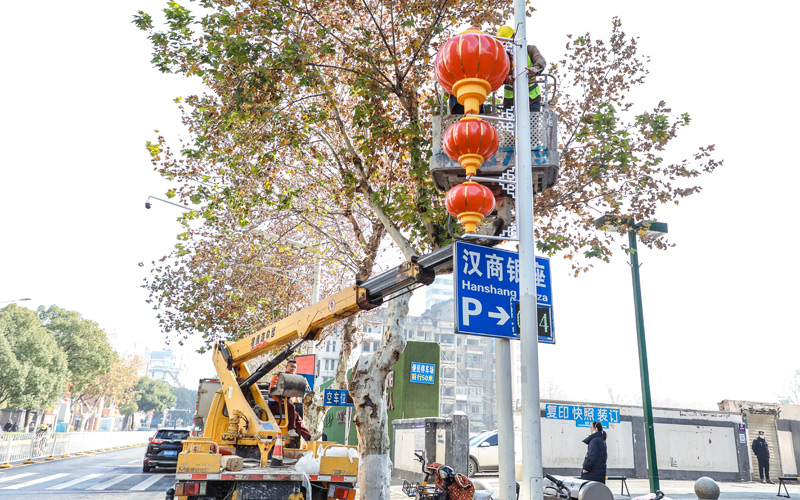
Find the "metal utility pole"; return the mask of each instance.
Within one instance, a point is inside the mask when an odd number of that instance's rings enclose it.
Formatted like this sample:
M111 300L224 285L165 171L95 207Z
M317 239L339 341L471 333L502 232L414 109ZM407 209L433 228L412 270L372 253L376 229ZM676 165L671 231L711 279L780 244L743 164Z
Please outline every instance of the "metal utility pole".
M637 229L635 225L628 231L629 241L629 249L632 278L635 310L637 339L641 381L643 410L645 429L645 439L647 462L649 477L650 491L655 492L659 490L659 482L652 410L645 336L639 268L637 240Z
M516 132L515 157L517 169L516 223L519 237L520 289L521 388L522 396L522 458L523 462L522 495L523 500L543 500L542 480L541 425L538 352L536 279L535 262L533 193L533 175L531 159L530 123L528 78L525 0L515 0L515 24L514 81Z
M514 500L516 495L515 468L514 434L512 404L511 343L510 339L495 339L496 351L496 380L498 419L498 463L500 483L499 487L498 498L502 500Z

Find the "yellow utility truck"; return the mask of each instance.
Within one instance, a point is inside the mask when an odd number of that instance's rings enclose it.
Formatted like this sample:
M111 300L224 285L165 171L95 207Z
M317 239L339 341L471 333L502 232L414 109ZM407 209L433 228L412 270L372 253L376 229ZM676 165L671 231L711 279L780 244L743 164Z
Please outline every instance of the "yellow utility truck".
M178 458L174 490L166 496L181 499L249 500L254 499L299 500L353 499L359 460L351 448L333 443L313 441L293 448L285 446L289 424L287 417L289 398L302 396L306 389L305 379L299 375L281 374L273 394L284 397L279 411L271 411L258 382L295 352L303 342L315 340L324 327L362 311L380 306L385 301L419 286L430 284L438 271L445 272L452 268L453 248L449 246L404 264L362 283L340 291L236 342L219 341L214 347L212 359L218 378L202 380L194 429L202 429L202 435L185 440ZM319 472L315 474L295 466L306 455L319 459ZM251 373L245 365L245 361L283 349Z

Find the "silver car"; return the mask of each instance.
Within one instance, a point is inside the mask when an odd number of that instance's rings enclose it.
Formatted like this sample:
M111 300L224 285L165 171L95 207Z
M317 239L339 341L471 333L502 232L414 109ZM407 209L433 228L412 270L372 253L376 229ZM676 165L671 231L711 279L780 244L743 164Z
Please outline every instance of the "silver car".
M498 440L497 431L486 431L472 438L469 443L469 468L468 475L471 477L477 473L489 471L498 471L499 467L498 448Z

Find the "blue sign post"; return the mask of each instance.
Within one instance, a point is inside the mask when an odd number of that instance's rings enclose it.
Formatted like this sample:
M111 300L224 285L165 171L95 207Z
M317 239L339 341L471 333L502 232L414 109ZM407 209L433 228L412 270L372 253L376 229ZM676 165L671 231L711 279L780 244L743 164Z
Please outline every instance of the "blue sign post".
M515 252L460 241L456 241L454 248L455 325L457 333L506 338L519 339L517 315L519 296L519 255ZM552 321L552 292L549 259L537 256L535 273L539 331L539 342L555 343Z

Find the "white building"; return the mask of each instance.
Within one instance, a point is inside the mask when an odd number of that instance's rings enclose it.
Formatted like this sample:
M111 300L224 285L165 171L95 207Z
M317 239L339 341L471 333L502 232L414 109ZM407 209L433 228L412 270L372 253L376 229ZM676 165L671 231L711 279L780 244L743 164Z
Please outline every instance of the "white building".
M151 351L147 349L145 354L146 364L146 376L152 379L163 380L169 384L176 387L182 387L181 380L186 375L188 368L182 356L177 355L170 349L162 349L158 351Z
M438 275L433 283L425 288L425 310L431 310L435 304L445 302L453 299L454 292L452 275Z

